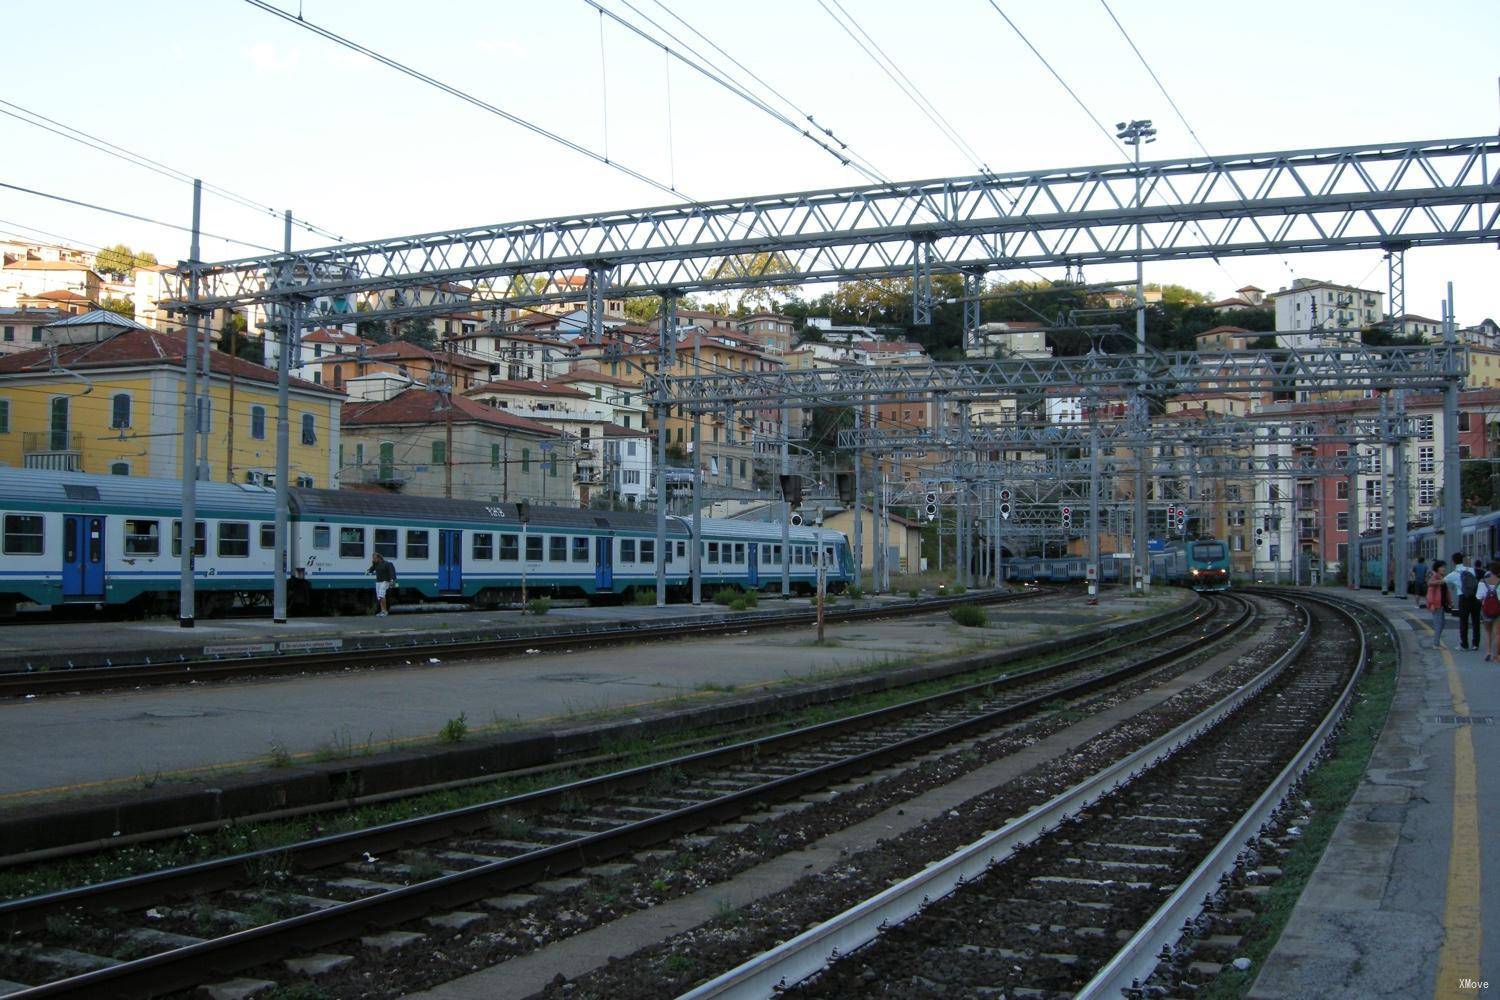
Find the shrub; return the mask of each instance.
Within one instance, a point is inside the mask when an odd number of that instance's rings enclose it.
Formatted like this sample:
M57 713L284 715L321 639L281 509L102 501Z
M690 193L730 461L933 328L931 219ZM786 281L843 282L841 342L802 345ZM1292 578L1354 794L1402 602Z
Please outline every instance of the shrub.
M537 615L545 615L550 611L551 605L551 599L546 597L530 599L527 605L527 609L530 614Z
M918 588L913 587L908 590L907 595L909 599L916 599L920 597L920 592Z
M956 583L949 588L948 593L955 596L963 595L967 590L966 586Z
M633 588L633 603L638 606L654 606L655 602L655 594L653 589L641 588Z
M862 588L856 585L852 584L845 588L845 595L852 599L856 600L862 598L863 594Z
M728 602L728 608L732 611L744 611L748 609L749 605L744 596L745 595L738 595Z
M713 595L712 600L715 604L726 606L730 605L742 596L740 591L736 588L730 587L719 588Z
M469 730L465 713L461 712L459 716L449 719L442 727L439 732L440 741L446 743L458 743L464 740Z
M960 626L966 627L981 628L987 626L987 616L984 610L979 606L970 604L963 604L950 608L949 613L951 619Z
M754 590L748 590L740 595L747 607L758 607L758 591Z

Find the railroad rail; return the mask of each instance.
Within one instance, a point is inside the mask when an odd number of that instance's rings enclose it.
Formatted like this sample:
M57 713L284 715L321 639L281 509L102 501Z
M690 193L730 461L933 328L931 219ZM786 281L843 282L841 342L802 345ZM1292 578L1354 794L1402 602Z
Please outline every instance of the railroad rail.
M1083 698L1204 652L1208 644L1230 639L1256 621L1252 605L1236 596L1204 598L1193 612L1139 638L1096 644L1062 660L1035 669L848 717L698 752L641 767L412 820L0 904L0 977L37 984L16 997L153 995L184 989L302 952L485 900L649 847L972 739L988 736L1073 699ZM48 939L61 922L87 913L94 942L107 949L153 951L124 961ZM212 912L224 932L203 938L181 904ZM278 899L275 920L257 920L243 910ZM140 926L143 907L156 916Z
M1294 603L1306 622L1297 643L1242 686L1169 732L1006 824L860 903L683 994L682 1000L864 995L872 981L901 996L1075 994L1100 999L1140 989L1169 947L1322 747L1345 710L1370 654L1364 629L1344 602L1310 595L1275 594Z
M696 620L574 627L515 635L500 634L459 639L432 637L349 648L319 649L277 654L248 653L158 662L123 663L100 667L0 671L0 697L20 697L52 693L93 691L255 677L265 677L410 662L413 656L456 658L511 655L531 649L584 648L722 634L751 630L809 625L816 621L816 609L806 611L743 613ZM926 614L966 603L1010 603L1057 593L1047 587L1014 592L980 592L907 601L898 604L825 608L825 621L842 622Z

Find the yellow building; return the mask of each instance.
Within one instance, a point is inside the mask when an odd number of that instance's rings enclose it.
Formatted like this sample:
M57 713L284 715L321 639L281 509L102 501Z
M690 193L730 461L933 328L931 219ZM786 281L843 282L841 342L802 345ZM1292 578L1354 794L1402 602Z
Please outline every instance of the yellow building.
M43 327L45 348L0 357L0 465L135 476L180 477L186 338L152 329L118 314L98 310ZM246 482L274 473L276 464L276 373L269 368L211 350L207 463L210 480ZM290 391L290 468L293 485L337 488L340 409L344 394L294 379Z

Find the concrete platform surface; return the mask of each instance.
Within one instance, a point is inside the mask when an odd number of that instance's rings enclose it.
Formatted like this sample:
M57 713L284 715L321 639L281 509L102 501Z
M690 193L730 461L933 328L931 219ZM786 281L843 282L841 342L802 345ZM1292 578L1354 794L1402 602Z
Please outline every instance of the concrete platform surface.
M1451 618L1443 636L1448 649L1435 649L1427 614L1407 600L1363 592L1349 595L1387 614L1397 627L1402 649L1401 670L1390 714L1363 779L1249 996L1258 1000L1451 997L1480 996L1500 975L1500 893L1481 891L1485 871L1500 873L1500 729L1500 663L1485 662L1479 652L1458 650L1456 620Z
M277 646L337 642L344 648L529 635L569 628L676 623L690 619L713 619L734 615L725 607L706 602L700 606L672 604L662 608L629 604L616 606L556 605L542 618L513 609L478 611L454 605L396 607L389 616L297 617L279 625L264 617L202 619L188 630L169 620L127 621L122 620L11 622L0 625L0 670L46 669L170 660L263 655L277 652ZM813 606L809 598L768 596L753 614L804 613ZM877 606L907 604L905 597L867 596L856 604ZM845 609L856 605L846 600L838 604Z
M12 701L0 707L0 808L76 793L118 790L165 780L267 766L276 758L329 759L434 741L445 722L462 714L474 733L533 723L571 725L637 707L754 688L992 648L1001 649L1128 617L1159 612L1190 596L1175 590L1143 600L1108 596L1091 609L1080 595L992 608L990 629L960 629L945 613L829 626L827 646L814 645L811 626L673 641L432 665L419 655L406 667Z

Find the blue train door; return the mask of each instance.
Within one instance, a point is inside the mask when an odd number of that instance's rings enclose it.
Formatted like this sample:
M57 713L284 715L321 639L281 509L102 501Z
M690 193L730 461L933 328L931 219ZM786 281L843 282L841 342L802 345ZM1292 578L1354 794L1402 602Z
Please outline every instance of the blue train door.
M758 587L760 582L758 568L758 545L755 543L749 543L747 547L747 564L748 582L751 587Z
M102 515L64 515L63 521L64 531L63 545L64 561L62 579L64 599L103 599L105 588L105 520Z
M609 536L596 538L596 591L611 591L613 586L612 560L613 544L613 538Z
M439 548L438 587L439 591L462 591L462 530L440 529Z

